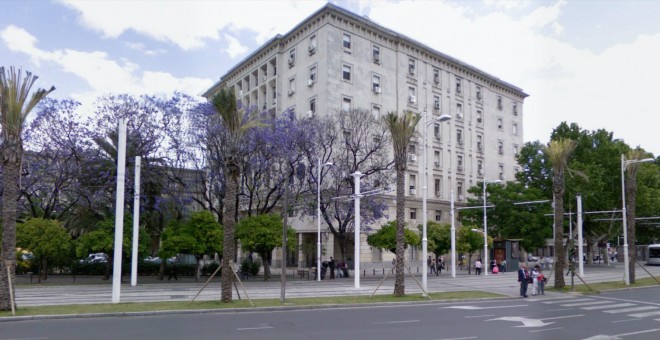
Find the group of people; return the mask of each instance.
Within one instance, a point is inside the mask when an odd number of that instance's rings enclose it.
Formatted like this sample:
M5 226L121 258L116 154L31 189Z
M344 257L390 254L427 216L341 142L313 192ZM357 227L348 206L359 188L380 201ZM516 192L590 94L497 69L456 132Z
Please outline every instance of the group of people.
M428 256L427 263L428 271L429 275L435 273L437 277L445 267L445 260L443 256L438 257L437 260L433 258L430 256Z
M536 265L532 268L531 273L528 269L527 265L522 264L518 271L518 281L520 285L520 296L523 298L527 298L528 285L531 283L532 285L532 295L545 295L544 290L545 284L547 280L542 271L540 265Z
M503 260L499 265L495 259L494 259L490 261L489 265L489 269L492 274L497 274L501 271L506 273L506 260ZM483 259L479 258L475 261L475 275L481 275L483 266L482 260Z
M349 277L347 265L345 261L343 259L338 261L335 261L333 257L330 257L330 261L328 261L328 263L330 271L330 279L335 279L335 268L337 271L337 278Z

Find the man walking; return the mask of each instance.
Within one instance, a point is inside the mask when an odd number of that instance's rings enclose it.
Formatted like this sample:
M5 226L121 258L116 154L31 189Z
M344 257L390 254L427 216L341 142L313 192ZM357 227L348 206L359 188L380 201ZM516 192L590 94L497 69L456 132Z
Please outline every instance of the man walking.
M335 262L333 258L334 257L330 257L329 265L330 271L330 279L334 279L335 277Z
M520 296L523 298L528 298L527 293L529 273L527 272L527 268L525 264L521 264L519 269L518 270L518 281L520 285Z

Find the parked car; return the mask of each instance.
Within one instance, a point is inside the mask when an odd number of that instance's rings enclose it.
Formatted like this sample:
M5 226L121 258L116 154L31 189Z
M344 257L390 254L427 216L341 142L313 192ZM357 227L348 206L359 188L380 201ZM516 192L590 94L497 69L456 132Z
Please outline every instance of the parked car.
M152 256L147 256L149 257L144 258L144 262L146 263L150 263L159 264L163 261L158 257Z
M107 255L103 253L93 253L88 255L88 257L82 260L80 260L80 263L107 263L108 259Z
M528 253L527 256L527 261L530 262L535 262L539 260L539 258Z

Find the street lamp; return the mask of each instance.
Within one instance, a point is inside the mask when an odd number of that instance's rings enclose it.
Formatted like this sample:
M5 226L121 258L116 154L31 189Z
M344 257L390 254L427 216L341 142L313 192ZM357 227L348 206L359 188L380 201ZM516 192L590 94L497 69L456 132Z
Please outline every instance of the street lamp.
M625 195L625 172L626 166L630 164L650 162L654 162L656 159L649 158L638 160L625 160L624 154L621 154L621 176L622 198L622 215L623 225L624 247L624 276L626 285L630 285L629 268L629 260L627 232L627 213Z
M427 235L427 207L428 185L427 152L428 144L427 131L430 124L438 123L450 120L452 118L449 114L444 114L431 120L429 123L427 119L428 115L426 111L424 111L424 116L425 120L424 125L424 146L423 155L424 162L423 166L424 172L423 187L422 210L423 219L422 223L423 227L422 244L423 255L422 253L423 263L422 287L427 291L427 279L428 265L427 261L428 251L427 246L428 242Z
M484 232L483 230L484 238L484 257L483 266L488 265L488 255L487 234L487 201L486 190L487 184L492 183L502 183L501 179L490 181L484 178L483 185L483 201L484 223ZM488 270L485 270L483 275L488 276Z
M317 281L321 281L321 220L320 216L321 212L320 198L321 178L321 171L323 166L331 166L335 165L331 162L327 162L321 166L321 161L319 157L317 160L317 270Z

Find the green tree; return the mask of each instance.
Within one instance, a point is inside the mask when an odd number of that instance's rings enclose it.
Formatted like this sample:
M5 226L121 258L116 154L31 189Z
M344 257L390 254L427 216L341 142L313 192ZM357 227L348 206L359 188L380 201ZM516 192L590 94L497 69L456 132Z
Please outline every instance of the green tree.
M427 240L428 249L432 251L435 255L437 257L447 253L451 250L451 225L446 223L445 224L441 224L433 221L429 221L427 225ZM421 224L417 226L421 233L422 228Z
M393 253L396 253L397 245L396 239L397 239L397 221L389 221L379 229L376 233L372 234L367 237L367 242L370 246L387 250ZM405 228L404 231L404 249L408 247L408 245L419 245L421 240L419 234L412 230Z
M98 223L97 228L80 236L75 242L75 248L76 254L79 258L83 258L87 256L91 253L105 253L109 259L106 264L105 279L109 278L113 267L114 253L114 243L115 225L114 218L108 218ZM132 250L132 231L127 233L126 226L132 226L132 217L127 214L124 218L124 225L125 231L123 234L122 255L122 259L126 259L130 258ZM139 228L138 255L140 258L145 256L149 253L150 245L150 238L147 232L143 228Z
M0 146L3 182L2 203L2 263L0 263L0 310L10 310L15 303L10 297L16 294L10 294L9 280L13 281L11 287L15 287L15 277L7 274L15 272L17 204L19 196L19 177L23 153L23 130L28 115L39 102L56 88L52 87L48 90L38 89L30 95L31 90L38 77L27 71L24 78L20 69L0 67L0 111L1 137Z
M471 260L473 253L483 249L484 245L484 238L482 233L472 230L474 228L471 226L465 225L458 229L457 236L457 251L460 253L467 253L468 255L467 262L468 260L468 273L470 272L471 264ZM488 235L488 241L490 247L492 244L492 237ZM482 264L482 268L486 268L486 264Z
M394 296L403 296L405 293L404 270L404 261L405 239L404 231L405 227L405 175L407 167L409 147L412 138L416 133L416 128L421 116L410 111L406 111L400 116L395 112L389 112L383 118L390 132L393 147L394 161L396 174L396 260Z
M565 188L564 175L568 165L569 158L575 149L577 144L574 140L566 139L563 138L558 140L552 140L544 150L552 166L553 172L553 195L555 207L554 206L555 240L555 281L554 286L562 289L565 285L563 271L565 267L565 252L563 242L564 201L564 192Z
M163 234L163 240L160 253L161 258L168 258L176 254L182 253L194 255L196 260L195 278L196 282L200 277L200 262L204 255L212 255L215 253L221 253L223 249L223 228L216 220L214 214L208 211L200 211L192 213L189 220L181 222L179 221L173 221ZM225 273L232 273L228 269ZM233 275L222 275L231 277Z
M22 248L31 252L38 263L38 282L47 279L48 267L48 263L64 263L69 257L71 249L71 237L59 221L40 218L33 218L17 226L17 245Z
M264 273L264 280L271 279L270 265L273 250L277 247L281 247L282 243L282 234L283 222L280 216L273 214L264 214L247 217L239 221L236 228L236 237L241 243L244 250L257 253L263 259ZM290 250L295 249L296 241L296 236L295 232L292 228L288 228L287 233L287 246Z
M234 259L235 241L235 228L237 217L237 196L241 171L240 148L242 142L247 131L259 125L255 117L246 113L243 109L239 110L235 94L233 89L223 88L211 98L211 102L215 108L228 135L225 152L224 173L226 186L225 197L226 212L223 216L224 233L222 267L226 273L230 270L230 261ZM221 286L221 301L227 303L232 301L232 290L233 276L223 274Z

